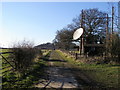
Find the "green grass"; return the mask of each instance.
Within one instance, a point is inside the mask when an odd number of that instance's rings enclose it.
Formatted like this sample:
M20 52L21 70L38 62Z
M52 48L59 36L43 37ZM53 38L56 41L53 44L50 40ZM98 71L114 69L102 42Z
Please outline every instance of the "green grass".
M8 71L13 67L9 67L7 66L11 66L1 57L3 56L4 57L9 61L10 61L8 58L9 54L2 54L2 56L1 55L0 58L2 58L1 63L1 68L3 68L5 69L0 70L0 72L2 72L4 76L5 73L3 72ZM7 49L2 49L2 52L9 52L11 50ZM4 67L8 67L6 68Z
M9 49L1 49L0 52L11 52L11 50ZM6 54L2 54L2 57L3 55L6 59L9 55L8 53ZM0 58L2 58L1 55ZM2 59L2 61L3 61L3 60Z
M41 50L43 55L44 56L48 54L51 50L43 50L45 49Z
M53 50L51 53L49 58L47 59L52 60L53 65L56 66L64 66L64 64L66 61L59 53L58 51Z
M79 60L79 62L74 60L74 58L72 58L66 54L61 52L62 51L56 51L59 52L60 55L69 62L69 66L75 68L79 69L87 76L102 86L107 88L108 87L113 87L118 88L118 87L120 88L119 84L118 86L118 80L119 78L118 75L119 77L118 73L119 75L118 71L120 68L120 64L116 65L106 64L98 64L100 65L93 64L89 64L81 63Z
M38 60L36 60L38 61L34 63L32 67L31 65L31 69L26 72L26 75L23 75L19 76L19 73L15 72L17 73L13 72L7 72L4 77L3 80L3 88L30 88L34 87L34 84L38 82L44 74L44 68L43 68L45 65L45 61L44 61L40 59Z
M53 55L54 55L54 58L52 59L64 59L68 64L64 67L70 67L75 68L80 70L87 76L96 82L100 84L105 87L118 87L118 69L120 69L120 65L101 64L98 65L94 64L88 64L82 63L79 61L80 62L73 60L75 59L71 57L66 54L61 52L62 51L56 50L58 51L55 51ZM21 88L19 87L24 88L28 87L30 88L34 87L33 85L38 82L41 77L44 76L45 72L44 74L44 69L43 67L47 65L46 61L41 60L43 59L38 59L34 64L32 67L32 69L27 71L27 74L22 76L18 78L18 73L11 72L7 72L5 73L5 77L3 79L3 87L5 88L9 88L13 87L12 88L16 87L17 88ZM51 52L52 51L46 51L44 54L43 58L49 59ZM62 66L65 64L60 62L59 62L55 62L53 63L57 66ZM3 72L10 68L5 68L7 69L0 70L1 71ZM3 63L3 67L8 66L10 65L4 64ZM16 83L16 80L20 80L18 81ZM8 55L4 56L7 57L7 56ZM59 53L59 57L58 55Z
M10 71L8 70L12 68L11 67L5 68L4 69L4 67L10 66L6 63L4 64L3 65L3 69L0 71L3 72L5 72L5 73L3 73L4 77L3 78L2 87L5 88L30 88L34 87L34 84L38 82L40 78L41 79L43 75L44 77L45 72L44 74L44 66L46 66L46 62L41 59L37 58L36 59L32 66L27 70L25 75L20 74L19 72L14 71ZM6 57L10 55L8 55L3 56ZM5 62L4 59L3 62ZM5 71L8 71L6 72Z
M0 49L0 52L10 52L12 50L8 49Z
M75 53L81 53L78 51L70 51L68 52Z
M76 68L77 64L74 59L74 58L69 56L65 53L62 52L58 50L55 51L67 62L69 63L65 66L68 67Z
M90 64L92 65L86 64L80 64L78 65L81 70L88 76L95 81L99 83L103 86L108 87L118 87L118 78L119 80L118 75L118 69L120 69L120 66L114 66L103 64L105 65L98 65Z

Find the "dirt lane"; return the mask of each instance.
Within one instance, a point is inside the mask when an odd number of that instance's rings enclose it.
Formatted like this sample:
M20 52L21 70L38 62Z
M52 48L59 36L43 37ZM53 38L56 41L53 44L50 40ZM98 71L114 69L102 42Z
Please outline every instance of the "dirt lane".
M48 66L49 65L46 69L46 73L48 74L48 80L44 80L38 81L40 82L36 85L35 86L35 87L40 88L78 88L78 84L77 81L69 68L65 67L62 67L65 66L61 64L66 64L68 63L64 60L63 59L56 51L52 51L50 55L50 57L47 61L49 62ZM55 66L55 63L57 63L61 65L61 66Z

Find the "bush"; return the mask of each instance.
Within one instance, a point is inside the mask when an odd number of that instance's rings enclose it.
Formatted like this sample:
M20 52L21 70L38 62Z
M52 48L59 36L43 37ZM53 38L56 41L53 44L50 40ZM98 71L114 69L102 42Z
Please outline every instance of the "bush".
M23 73L23 71L24 73L26 69L27 70L30 66L31 64L32 66L33 61L37 55L38 53L39 52L35 50L37 49L33 48L33 44L31 42L27 41L24 40L23 42L15 44L14 45L12 49L13 53L13 58L15 65L15 69L18 71Z
M36 52L36 53L39 57L38 58L42 57L43 55L42 51L40 51L42 50L38 48L34 48Z
M113 34L111 40L109 40L107 44L107 48L106 48L108 53L110 53L110 54L112 58L111 57L112 61L117 60L119 63L120 61L119 62L120 58L120 45L119 47L120 43L120 36L119 38L118 34ZM114 58L118 57L117 58L117 59Z

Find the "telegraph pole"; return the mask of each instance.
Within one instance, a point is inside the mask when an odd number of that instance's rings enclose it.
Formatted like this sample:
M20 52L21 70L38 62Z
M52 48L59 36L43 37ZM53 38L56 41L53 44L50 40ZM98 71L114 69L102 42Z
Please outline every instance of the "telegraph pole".
M108 20L109 18L107 13L106 18L106 51L105 49L106 53L105 51L105 56L107 56L107 50L109 37L108 32L109 34L108 29Z
M112 23L111 36L111 43L112 43L113 36L114 28L114 7L112 5ZM111 45L112 45L113 44L111 44Z
M81 37L80 48L80 55L84 55L84 40L83 33ZM81 28L83 28L83 17L84 19L83 15L83 11L82 9L82 13L81 24ZM83 32L84 34L84 31Z
M114 7L112 5L112 27L111 34L113 34L114 24Z
M108 31L108 17L109 19L108 15L107 13L106 18L106 44L109 38Z

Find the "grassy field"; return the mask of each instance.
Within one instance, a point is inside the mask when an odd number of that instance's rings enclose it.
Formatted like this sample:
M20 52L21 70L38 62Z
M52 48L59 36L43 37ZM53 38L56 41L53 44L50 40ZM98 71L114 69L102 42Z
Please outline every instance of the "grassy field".
M106 64L98 64L100 65L92 64L88 64L82 63L79 61L75 61L74 58L72 58L68 56L67 55L67 54L60 52L62 51L57 51L63 58L69 62L70 67L77 68L88 77L97 83L106 88L111 87L118 88L118 87L120 88L118 80L119 80L119 74L118 70L120 69L120 64L116 65ZM77 74L79 74L78 72Z
M119 72L118 74L118 69L120 69L120 66L105 65L98 65L90 64L92 65L84 64L80 64L78 65L83 72L89 77L95 81L99 83L104 87L118 87L119 85L118 80L119 78L118 76Z
M81 73L95 82L95 83L100 84L100 86L107 88L110 87L120 88L118 85L119 74L118 71L120 69L120 65L102 64L87 64L80 62L80 60L75 61L74 58L73 58L69 56L65 53L62 52L58 50L54 51L44 51L43 49L43 57L39 59L38 58L31 67L32 67L30 71L29 69L27 73L26 71L26 75L25 75L18 77L19 75L18 73L10 70L11 69L10 65L3 60L2 61L2 68L4 68L0 70L0 72L3 72L3 75L1 73L0 75L3 76L3 83L2 82L3 88L30 88L34 87L34 84L40 81L38 80L43 78L41 77L44 76L44 68L42 67L47 66L47 65L46 61L43 61L43 59L48 59L50 57L51 53L52 52L53 52L52 54L54 58L50 58L51 60L54 59L59 59L57 63L57 61L55 62L54 63L55 66L59 66L71 68L72 72L76 75L78 82L82 83L80 78L83 77L79 75L81 75ZM3 56L7 58L9 55L7 54ZM84 84L82 84L86 86L88 85ZM66 61L64 62L62 60ZM8 50L3 50L6 51ZM63 62L59 62L61 61L62 61Z
M33 85L39 81L39 79L41 79L44 74L44 70L43 70L44 68L43 67L45 66L45 62L41 59L37 58L34 63L26 73L25 75L19 76L21 75L17 72L13 70L10 70L13 68L7 63L6 62L6 61L2 59L2 70L1 68L0 72L2 72L1 77L2 75L2 87L5 88L31 88L35 86ZM3 56L9 61L11 60L6 58L10 55L9 54L4 54ZM5 49L1 51L4 52L10 51L11 50ZM50 51L46 51L48 52L42 53L45 55Z

